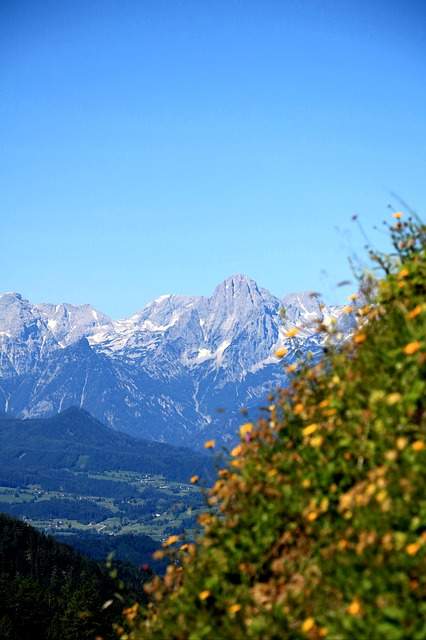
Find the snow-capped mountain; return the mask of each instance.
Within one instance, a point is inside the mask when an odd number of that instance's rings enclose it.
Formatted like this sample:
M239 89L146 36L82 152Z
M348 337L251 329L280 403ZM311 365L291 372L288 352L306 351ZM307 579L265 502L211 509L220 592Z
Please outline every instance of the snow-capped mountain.
M210 297L161 296L127 319L115 321L88 305L52 304L32 304L17 293L0 294L0 411L19 417L34 417L52 415L73 405L82 407L113 428L156 440L198 447L208 436L225 442L231 438L240 419L239 408L253 409L263 400L267 391L286 382L283 366L274 355L277 347L288 347L287 363L311 351L316 358L320 356L324 337L317 332L318 323L337 322L346 335L355 321L336 307L325 307L315 293L291 294L280 300L244 275L234 275L219 285ZM293 326L301 329L297 337L287 338L285 334Z

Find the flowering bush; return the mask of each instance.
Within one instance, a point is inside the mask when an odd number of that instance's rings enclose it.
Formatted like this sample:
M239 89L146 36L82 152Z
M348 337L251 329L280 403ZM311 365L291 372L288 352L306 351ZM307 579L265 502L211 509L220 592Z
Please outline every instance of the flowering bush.
M397 213L391 231L396 253L392 256L372 255L385 271L385 277L377 284L374 301L356 300L349 311L358 315L358 327L352 338L310 369L302 366L294 372L290 386L270 398L267 414L255 424L245 423L240 429L241 443L231 451L229 464L219 471L217 480L208 497L212 510L199 518L203 531L195 545L172 536L157 555L170 555L170 563L164 578L156 577L145 587L151 602L142 610L137 605L127 609L119 633L122 638L162 640L278 640L289 639L426 640L426 436L425 432L426 340L426 276L425 227Z

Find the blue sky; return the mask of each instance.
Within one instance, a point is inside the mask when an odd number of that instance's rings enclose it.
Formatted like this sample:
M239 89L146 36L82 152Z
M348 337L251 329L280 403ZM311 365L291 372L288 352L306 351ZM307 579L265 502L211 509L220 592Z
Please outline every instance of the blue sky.
M302 289L321 290L330 301L352 292L335 288L337 282L348 277L347 255L362 254L363 239L349 218L356 212L375 245L385 243L383 234L372 229L389 215L390 192L395 191L420 211L426 211L426 8L423 2L318 0L246 1L166 1L18 2L3 0L0 6L0 208L0 291L16 290L34 301L90 303L115 317L127 315L162 293L209 294L217 283L234 272L244 272L278 295Z

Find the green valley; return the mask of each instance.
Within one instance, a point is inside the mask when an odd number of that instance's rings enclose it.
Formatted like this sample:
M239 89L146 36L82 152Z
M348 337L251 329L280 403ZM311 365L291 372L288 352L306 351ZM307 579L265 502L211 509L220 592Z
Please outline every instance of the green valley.
M86 412L76 409L71 409L53 418L34 420L16 420L4 419L0 421L1 466L0 479L0 510L19 518L99 559L104 559L109 551L114 551L119 559L136 563L150 562L153 551L168 535L185 532L193 536L197 515L206 506L200 488L190 483L189 476L194 470L209 482L213 467L204 455L182 450L158 443L139 441L105 427Z

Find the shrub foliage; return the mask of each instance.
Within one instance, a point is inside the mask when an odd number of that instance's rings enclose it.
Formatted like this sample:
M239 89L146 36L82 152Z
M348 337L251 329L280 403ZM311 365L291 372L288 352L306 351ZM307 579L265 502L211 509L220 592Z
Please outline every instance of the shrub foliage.
M172 535L160 553L171 557L165 577L156 577L146 588L151 602L144 608L137 604L124 610L124 622L115 629L121 638L167 640L251 640L315 639L426 640L426 447L425 428L426 310L425 294L426 280L425 226L396 212L390 231L396 251L391 256L371 255L386 273L375 287L374 300L360 294L345 311L358 315L358 327L353 336L312 368L302 367L293 373L291 384L271 397L263 420L240 427L241 443L230 452L229 463L219 471L217 480L209 495L210 510L199 520L204 530L194 545Z

